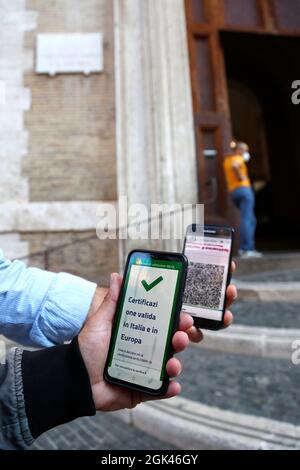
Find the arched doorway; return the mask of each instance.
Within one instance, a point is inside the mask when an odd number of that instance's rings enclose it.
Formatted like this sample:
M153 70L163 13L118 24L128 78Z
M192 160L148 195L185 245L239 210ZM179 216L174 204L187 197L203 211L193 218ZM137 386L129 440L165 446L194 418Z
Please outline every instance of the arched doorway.
M252 158L249 164L249 170L256 192L256 210L258 218L257 239L259 248L268 250L300 248L300 170L299 147L297 135L300 123L300 111L291 103L291 83L300 73L295 56L300 56L300 40L296 38L275 37L264 35L226 32L221 34L225 60L232 129L234 137L249 143Z

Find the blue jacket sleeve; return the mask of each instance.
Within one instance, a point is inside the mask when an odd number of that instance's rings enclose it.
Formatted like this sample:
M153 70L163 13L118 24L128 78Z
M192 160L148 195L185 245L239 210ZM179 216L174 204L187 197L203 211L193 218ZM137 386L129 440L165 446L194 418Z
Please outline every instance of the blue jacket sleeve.
M8 351L4 362L0 361L0 450L25 449L35 441L31 434L25 408L23 389L21 364L22 358L22 350L18 348L13 348Z
M36 351L24 351L19 348L11 348L4 357L0 357L0 449L27 449L40 434L54 427L82 416L93 416L96 411L89 376L79 348L78 339L76 336L70 344L47 348Z
M0 333L15 341L27 345L52 346L71 339L78 334L86 317L96 289L96 284L67 273L53 273L34 268L28 268L20 261L11 262L5 259L0 249Z

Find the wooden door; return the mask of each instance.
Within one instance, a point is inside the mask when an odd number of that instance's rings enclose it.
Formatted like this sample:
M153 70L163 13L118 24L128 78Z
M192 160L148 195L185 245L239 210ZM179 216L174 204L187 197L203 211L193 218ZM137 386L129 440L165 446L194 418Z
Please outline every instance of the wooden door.
M190 66L198 165L199 201L205 203L205 212L207 221L236 223L236 214L228 197L223 171L223 159L225 154L230 151L230 142L232 138L231 124L224 57L220 35L221 31L229 31L277 34L300 36L300 0L287 1L283 0L185 0Z
M195 129L198 165L199 201L205 204L206 222L210 221L222 223L228 219L228 197L223 172L222 162L224 155L228 152L231 135L229 110L224 60L217 26L222 12L219 3L214 1L187 1L186 3L186 13L188 32L188 39L191 73Z

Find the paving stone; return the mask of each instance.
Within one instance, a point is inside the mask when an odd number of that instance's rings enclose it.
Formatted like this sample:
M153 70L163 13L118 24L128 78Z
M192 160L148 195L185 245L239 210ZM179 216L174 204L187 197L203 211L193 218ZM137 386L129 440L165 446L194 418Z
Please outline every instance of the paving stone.
M122 450L133 450L140 449L145 450L156 449L169 450L175 448L167 443L164 443L142 431L122 422L117 418L107 413L97 413L97 416L81 418L67 424L60 426L45 433L36 440L31 449L40 450Z
M294 365L288 360L249 357L204 350L195 347L191 347L181 355L184 365L183 373L180 381L182 385L182 396L200 402L204 404L247 414L265 417L275 420L300 425L300 365Z

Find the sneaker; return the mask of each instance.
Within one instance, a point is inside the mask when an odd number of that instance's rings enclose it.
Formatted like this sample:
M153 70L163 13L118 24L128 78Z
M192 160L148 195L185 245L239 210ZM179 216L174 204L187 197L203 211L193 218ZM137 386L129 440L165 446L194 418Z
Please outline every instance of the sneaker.
M241 258L260 258L264 255L263 254L255 250L239 250L239 252L238 253Z

